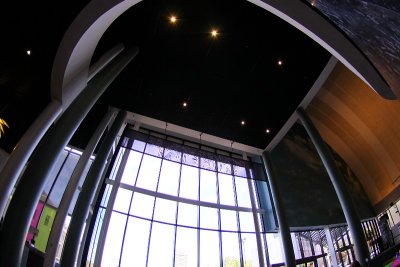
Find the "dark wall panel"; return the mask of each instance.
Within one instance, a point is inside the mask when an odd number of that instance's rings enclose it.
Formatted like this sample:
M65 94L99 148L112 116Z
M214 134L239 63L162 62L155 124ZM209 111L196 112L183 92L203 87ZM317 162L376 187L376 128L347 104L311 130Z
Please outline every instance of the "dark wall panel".
M283 199L290 227L298 227L344 223L345 221L339 202L329 177L310 139L304 129L300 124L295 124L284 139L278 145L271 154L277 176L278 183ZM337 164L343 174L354 202L361 218L369 218L374 216L371 205L362 186L354 174L345 162L335 153L334 153Z
M400 5L398 0L386 0L384 1L376 0L308 0L316 8L331 21L355 43L377 69L393 90L400 92L400 55L399 51L400 43Z

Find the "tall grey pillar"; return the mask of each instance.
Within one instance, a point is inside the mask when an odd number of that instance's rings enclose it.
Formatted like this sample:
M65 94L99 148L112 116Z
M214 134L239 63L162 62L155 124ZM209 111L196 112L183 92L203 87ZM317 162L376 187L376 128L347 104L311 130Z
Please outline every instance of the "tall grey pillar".
M125 67L138 53L138 49L136 47L127 50L118 55L115 59L92 79L87 86L76 98L53 126L45 135L34 152L22 176L7 210L0 238L0 266L15 267L20 267L21 260L26 236L37 204L43 191L48 175L55 164L58 157L84 118L101 95L111 83Z
M62 255L61 266L75 266L75 261L76 261L79 249L81 234L84 227L85 221L88 215L90 206L97 188L99 186L102 175L105 169L106 161L119 131L125 121L127 114L125 111L120 111L117 116L110 130L102 144L90 169L76 203L69 227ZM80 266L79 261L76 266Z
M364 266L366 266L366 260L369 260L369 252L361 223L357 212L355 208L350 195L346 189L346 185L343 176L337 168L333 156L309 117L306 113L304 109L300 107L297 112L302 123L317 150L320 157L328 173L337 195L343 211L353 239L355 255L358 261Z
M57 250L60 239L66 218L68 214L68 211L81 178L84 171L88 165L91 157L102 135L106 128L110 123L117 110L113 108L110 108L96 129L80 158L72 174L59 205L57 211L51 230L47 244L44 263L43 267L54 267Z
M52 100L35 120L21 138L8 159L0 173L0 217L4 217L7 203L20 174L29 158L37 145L46 132L62 111L62 104L56 100Z
M275 179L276 175L275 174L273 165L269 155L269 151L264 151L262 155L270 186L271 190L272 197L274 202L278 222L279 226L279 231L283 247L284 252L285 266L292 267L296 266L295 260L295 256L291 237L289 225L288 225L281 196L277 183Z

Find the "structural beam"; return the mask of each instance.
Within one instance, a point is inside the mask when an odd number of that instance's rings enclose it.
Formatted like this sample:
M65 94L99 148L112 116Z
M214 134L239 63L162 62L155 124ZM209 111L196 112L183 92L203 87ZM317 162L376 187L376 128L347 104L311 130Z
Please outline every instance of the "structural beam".
M269 151L265 151L262 155L263 160L266 171L268 177L268 181L270 185L271 193L274 203L276 213L279 226L279 232L284 251L285 266L290 267L296 267L295 256L289 226L287 222L285 211L281 196L276 180L276 176L272 162L269 155Z
M89 209L94 197L96 190L102 181L100 181L105 168L107 159L118 133L126 119L127 112L123 111L120 111L115 120L99 150L99 151L89 171L75 206L64 247L63 254L62 252L61 266L75 266L76 261L80 245L81 234L84 228L85 221L89 213ZM76 266L80 266L79 261Z
M304 109L300 107L297 111L299 118L311 139L326 169L337 195L340 203L352 236L354 244L354 249L357 260L365 267L369 258L369 252L360 219L352 201L350 194L348 193L344 179L341 173L337 168L332 154L329 148L323 140L313 123L306 113Z
M41 195L49 174L56 162L58 157L71 138L80 124L98 99L106 89L125 67L138 53L138 48L134 47L123 52L119 55L107 66L93 78L86 88L79 94L54 125L45 135L34 152L27 167L22 176L11 201L6 215L0 237L0 266L16 267L20 267L21 260L26 236L28 232L30 223Z

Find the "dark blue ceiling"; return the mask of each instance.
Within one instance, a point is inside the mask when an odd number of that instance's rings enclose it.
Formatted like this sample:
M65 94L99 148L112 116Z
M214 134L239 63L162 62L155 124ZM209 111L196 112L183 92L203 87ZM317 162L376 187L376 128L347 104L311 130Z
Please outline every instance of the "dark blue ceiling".
M305 96L329 59L330 54L315 42L289 24L246 0L222 0L185 1L145 0L132 7L113 23L101 40L92 61L119 42L129 45L137 45L141 51L137 57L110 86L84 122L72 141L72 145L84 147L93 129L108 105L119 107L137 113L259 148L265 148ZM27 17L10 18L8 34L8 52L2 51L7 60L1 63L0 86L0 107L4 107L3 116L11 126L0 140L0 145L8 151L50 99L50 71L56 49L66 28L83 5L63 3L62 8L55 6L43 8L31 7L37 12L33 14L26 10ZM215 27L220 33L216 39L212 38L208 32ZM175 25L169 23L168 18L172 13L179 19ZM35 29L35 34L25 32L27 24ZM32 49L32 56L28 57L23 53L27 49ZM188 107L182 108L182 101L188 101ZM277 66L277 60L283 60L283 66ZM241 119L246 121L245 127L240 124ZM265 132L266 128L271 130L270 135ZM32 101L34 95L38 100Z

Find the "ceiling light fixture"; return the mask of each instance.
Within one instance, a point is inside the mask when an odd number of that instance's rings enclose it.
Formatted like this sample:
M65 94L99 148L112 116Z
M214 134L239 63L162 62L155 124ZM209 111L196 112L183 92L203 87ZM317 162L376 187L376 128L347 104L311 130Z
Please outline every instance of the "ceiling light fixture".
M31 55L31 51L29 50L27 50L26 53L27 55Z
M211 36L215 38L216 36L217 38L218 32L218 31L214 29L211 31Z
M187 107L187 102L183 102L182 106L183 104L183 107Z
M174 24L175 24L177 20L176 16L171 16L170 18L170 22Z
M242 127L243 126L245 125L245 121L243 119L241 122Z
M266 132L267 134L271 132L270 131L269 129L266 129Z
M282 60L278 60L277 62L278 66L282 66L283 65L283 61Z

